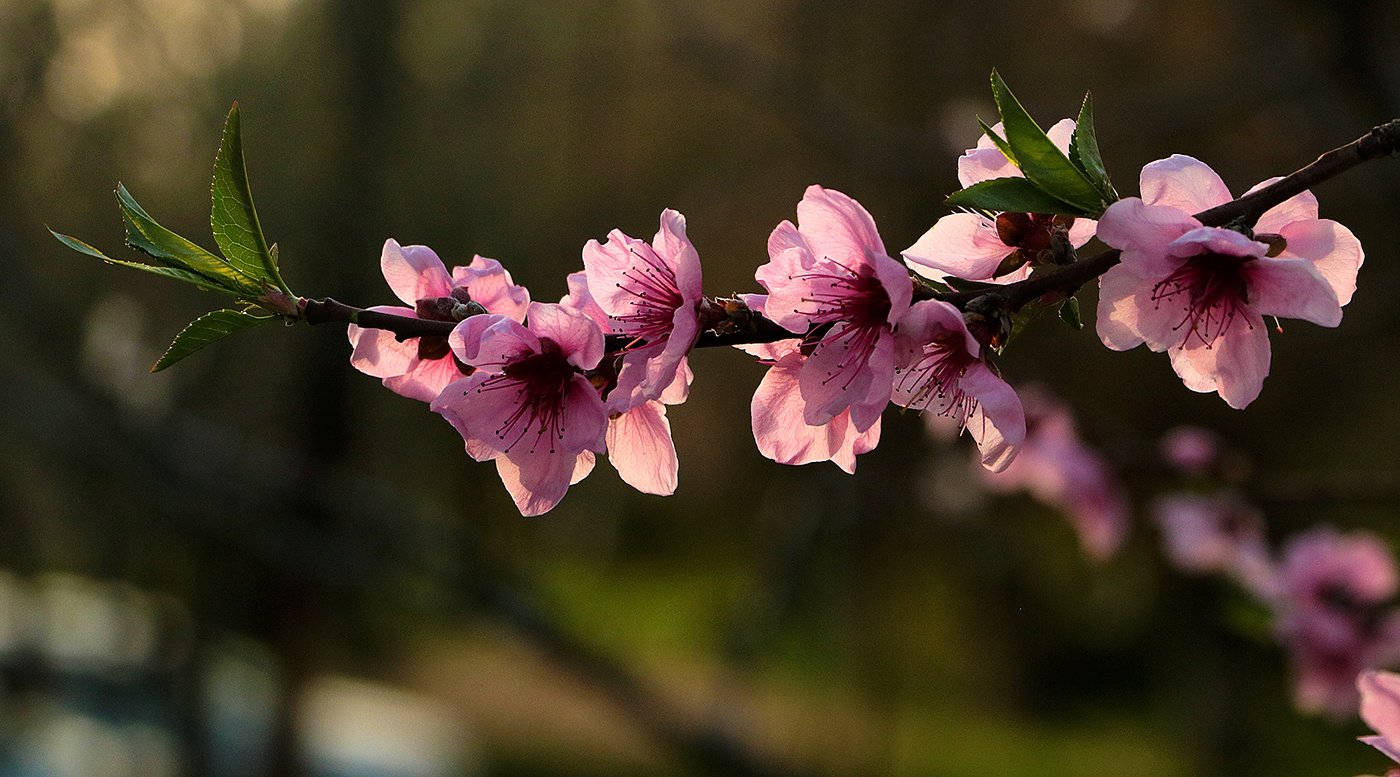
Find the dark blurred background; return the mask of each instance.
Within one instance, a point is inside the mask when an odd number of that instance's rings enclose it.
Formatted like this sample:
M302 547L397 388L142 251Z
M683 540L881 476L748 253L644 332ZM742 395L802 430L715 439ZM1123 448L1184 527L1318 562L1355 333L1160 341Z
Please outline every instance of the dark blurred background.
M365 305L393 303L377 264L385 238L430 245L452 266L479 254L500 259L539 301L560 298L585 241L616 228L649 239L665 206L685 213L711 295L753 290L767 235L814 182L849 193L870 209L892 254L910 245L943 213L959 155L995 115L986 78L995 65L1043 126L1073 114L1091 89L1107 166L1123 194L1134 194L1140 165L1176 152L1206 160L1238 194L1400 114L1400 3L1170 0L957 1L675 0L5 0L0 3L0 584L0 775L590 775L735 773L837 775L1347 775L1384 769L1382 757L1352 740L1361 725L1301 716L1291 708L1286 659L1243 596L1222 581L1185 577L1164 565L1154 530L1140 521L1120 555L1102 564L1086 561L1067 522L1022 497L928 496L933 469L964 465L967 448L928 441L918 418L887 413L882 444L847 477L829 463L789 469L761 458L749 434L748 403L763 369L727 348L695 353L692 399L670 413L682 467L679 493L666 499L634 493L603 464L547 516L520 518L490 465L473 464L442 419L351 369L343 330L265 327L225 341L156 376L146 371L183 324L222 303L211 294L101 264L59 246L46 225L128 259L112 191L120 180L160 222L210 248L208 185L225 113L240 102L249 172L264 228L295 292ZM1400 339L1395 332L1400 166L1380 161L1321 186L1322 215L1346 222L1369 251L1357 294L1338 330L1285 321L1262 396L1245 413L1184 389L1161 354L1112 352L1049 317L1035 324L999 362L1013 384L1040 381L1072 403L1085 436L1118 463L1140 504L1154 487L1145 465L1161 432L1184 422L1212 427L1253 460L1247 487L1277 538L1321 522L1400 536Z

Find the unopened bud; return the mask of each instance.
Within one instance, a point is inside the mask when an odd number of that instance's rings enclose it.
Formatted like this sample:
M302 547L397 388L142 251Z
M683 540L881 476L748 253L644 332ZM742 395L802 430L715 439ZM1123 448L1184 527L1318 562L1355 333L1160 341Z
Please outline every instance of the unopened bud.
M1007 246L1017 247L1021 245L1032 225L1030 214L1022 213L1003 212L997 215L995 224L998 237Z
M415 304L415 312L420 318L439 321L453 321L453 310L460 303L451 297L434 297L418 299Z
M450 291L450 296L457 301L464 303L468 303L472 301L467 287L463 286L456 286Z

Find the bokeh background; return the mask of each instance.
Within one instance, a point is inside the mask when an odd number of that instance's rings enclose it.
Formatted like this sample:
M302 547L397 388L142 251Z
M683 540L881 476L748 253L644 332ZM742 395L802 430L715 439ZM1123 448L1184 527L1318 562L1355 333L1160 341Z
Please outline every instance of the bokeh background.
M977 140L976 117L994 118L987 78L994 65L1044 126L1073 113L1091 89L1108 170L1126 195L1144 162L1182 152L1211 163L1236 192L1297 167L1400 113L1400 3L1377 1L1068 0L1041 3L796 0L5 0L0 3L0 622L0 774L9 775L970 775L1346 775L1384 770L1383 757L1354 741L1361 724L1302 716L1292 710L1286 660L1258 612L1225 582L1184 576L1163 563L1156 532L1141 519L1119 556L1094 564L1062 517L1020 496L988 497L968 488L967 447L929 440L918 417L886 414L884 440L848 477L829 464L784 468L760 457L749 434L748 403L763 369L728 348L696 353L693 397L670 413L682 465L679 493L666 499L634 493L604 464L547 516L521 519L490 466L473 464L443 420L351 369L343 330L266 327L232 338L156 376L146 371L183 324L221 303L214 295L101 264L59 246L46 225L127 257L112 191L121 180L161 223L210 247L207 188L225 113L238 100L253 193L293 290L367 306L394 301L377 270L383 240L432 245L451 266L479 254L500 259L539 300L558 299L586 241L616 228L649 239L665 206L685 213L711 295L753 290L767 235L814 182L849 193L870 209L891 252L907 247L944 212L958 154ZM1186 422L1216 429L1251 462L1245 491L1262 506L1275 539L1323 522L1400 539L1400 339L1395 335L1400 166L1380 161L1321 186L1322 214L1347 223L1369 251L1358 294L1337 331L1285 321L1262 397L1243 413L1183 388L1161 355L1112 352L1049 317L1035 324L999 362L1012 383L1040 382L1072 403L1084 435L1121 467L1138 502L1152 495L1151 454L1162 431Z

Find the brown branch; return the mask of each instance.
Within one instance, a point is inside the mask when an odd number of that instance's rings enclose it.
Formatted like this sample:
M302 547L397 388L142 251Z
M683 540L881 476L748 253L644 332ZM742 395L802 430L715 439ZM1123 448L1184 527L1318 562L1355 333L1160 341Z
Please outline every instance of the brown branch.
M1312 163L1263 188L1225 204L1194 214L1203 225L1220 227L1233 224L1249 227L1267 210L1366 161L1400 154L1400 118L1376 127L1357 140L1327 152ZM960 292L938 292L918 279L913 279L915 300L940 299L965 311L989 315L1013 314L1026 304L1049 293L1072 294L1119 263L1120 251L1112 249L1042 273L1023 281ZM455 322L419 319L352 307L330 299L299 301L300 319L312 324L347 323L394 332L398 340L427 336L447 336L455 326ZM707 318L712 327L701 334L694 347L710 347L769 342L799 337L735 300L707 300L705 311L722 311ZM619 350L632 342L623 335L608 335L608 350Z

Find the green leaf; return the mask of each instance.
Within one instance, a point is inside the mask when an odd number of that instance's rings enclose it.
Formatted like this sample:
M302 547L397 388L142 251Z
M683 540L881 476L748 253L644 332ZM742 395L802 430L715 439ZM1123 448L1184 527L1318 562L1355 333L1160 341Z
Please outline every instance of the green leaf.
M1111 182L1104 166L1096 139L1090 94L1086 92L1076 124L1076 128L1071 140L1069 158L1096 186L1101 194L1110 201L1118 200L1118 196Z
M119 184L117 194L126 229L128 245L170 266L184 271L203 279L200 285L221 290L240 297L255 297L262 293L262 284L238 270L226 261L160 225L145 212L123 185Z
M179 333L166 352L154 366L152 372L159 372L203 347L239 331L275 320L276 316L260 317L234 310L217 310L204 315L195 320Z
M1015 155L1013 150L1006 140L996 133L993 128L989 126L979 118L978 123L986 136L991 139L996 148L1002 152L1013 164L1017 164Z
M1060 306L1058 312L1059 318L1067 324L1077 330L1082 330L1083 326L1080 311L1079 303L1077 297L1069 296Z
M1049 194L1024 177L1005 177L983 181L954 193L947 198L947 205L997 212L1005 211L1027 213L1064 214L1074 216L1086 216L1086 211Z
M1011 327L1005 343L1002 347L1002 351L1016 340L1021 333L1030 323L1038 318L1044 313L1048 306L1038 298L1025 304L1017 311L1009 316Z
M1001 115L1005 139L1014 154L1011 158L1031 182L1053 196L1066 202L1093 216L1100 214L1107 205L1106 198L1097 187L1048 137L1034 121L1007 87L994 69L992 75L993 92Z
M215 239L230 264L244 274L290 294L279 273L275 256L270 249L260 226L253 203L242 150L238 107L236 102L229 113L216 162L211 191L212 201L211 223Z
M223 291L222 287L213 285L207 278L195 273L175 267L150 265L142 263L116 259L107 256L97 249L82 241L67 235L62 234L50 229L52 235L67 246L79 252L102 260L110 264L127 267L194 284L208 290Z

